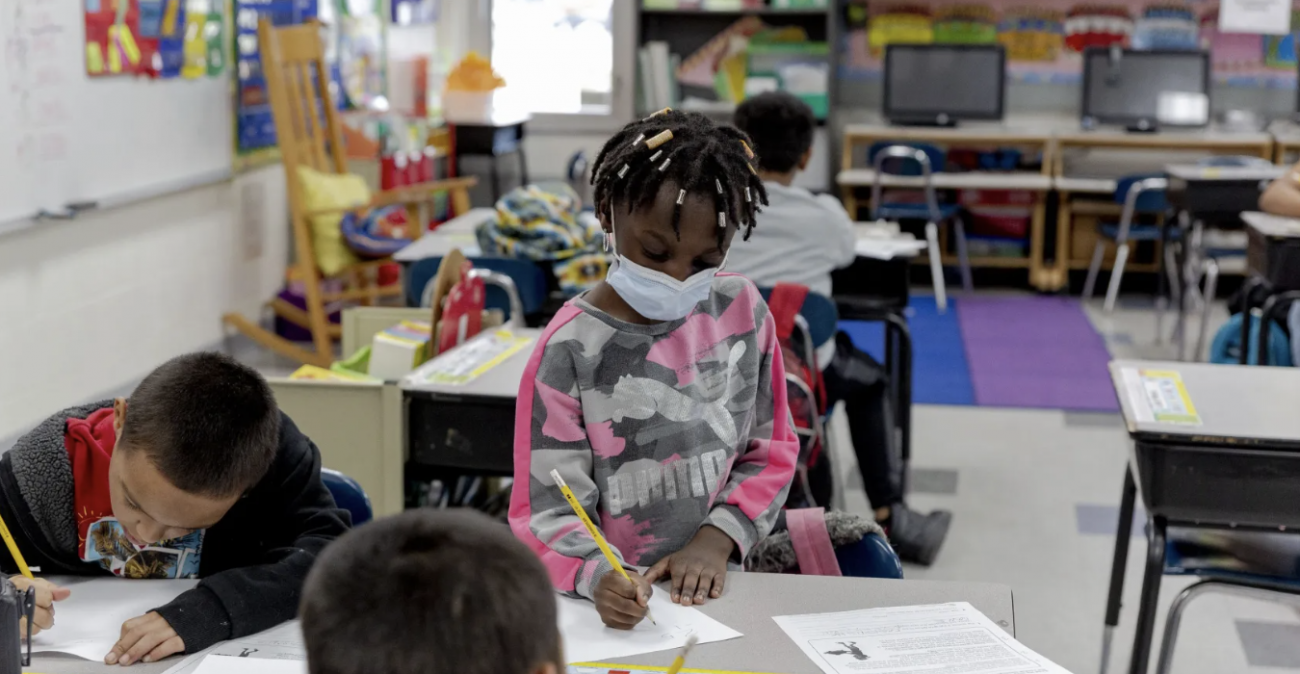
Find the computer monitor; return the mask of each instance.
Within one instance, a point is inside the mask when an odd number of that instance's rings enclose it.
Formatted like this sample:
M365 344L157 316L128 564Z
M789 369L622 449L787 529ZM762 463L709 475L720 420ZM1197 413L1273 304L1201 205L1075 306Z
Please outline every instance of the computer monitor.
M951 124L961 120L1000 120L1003 115L1005 80L1005 51L1001 45L890 44L886 47L883 102L883 115L892 122L910 124Z
M1122 124L1134 129L1151 130L1161 124L1175 126L1204 126L1209 120L1210 57L1207 51L1145 51L1111 48L1092 48L1084 54L1083 85L1081 120L1085 126L1100 124Z

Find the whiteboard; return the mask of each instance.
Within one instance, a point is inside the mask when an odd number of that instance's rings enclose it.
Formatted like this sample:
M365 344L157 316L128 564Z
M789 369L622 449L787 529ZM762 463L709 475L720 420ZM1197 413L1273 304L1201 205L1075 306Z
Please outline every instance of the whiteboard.
M83 3L70 0L0 0L0 227L43 210L60 213L71 202L108 202L181 188L228 174L232 163L233 123L229 67L217 78L152 80L130 76L91 78L85 74Z

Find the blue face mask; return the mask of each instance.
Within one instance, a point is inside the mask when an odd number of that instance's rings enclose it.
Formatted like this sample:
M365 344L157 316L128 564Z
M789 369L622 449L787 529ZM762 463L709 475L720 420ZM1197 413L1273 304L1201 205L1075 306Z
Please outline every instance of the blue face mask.
M725 257L722 265L695 273L682 282L667 274L641 266L618 254L615 249L615 259L608 272L606 282L639 314L648 319L662 321L671 321L686 318L696 306L709 297L713 279L725 264ZM607 235L611 240L609 247L613 248L612 235Z

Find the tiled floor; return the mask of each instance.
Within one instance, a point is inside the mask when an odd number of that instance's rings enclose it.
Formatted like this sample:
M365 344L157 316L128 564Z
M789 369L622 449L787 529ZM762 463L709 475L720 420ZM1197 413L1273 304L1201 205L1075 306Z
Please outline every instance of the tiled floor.
M955 513L949 539L933 568L907 568L908 578L1002 582L1014 589L1018 637L1074 673L1099 672L1103 615L1128 438L1117 415L967 407L921 406L914 409L913 482L912 506L923 510L946 508ZM1194 602L1185 615L1173 667L1178 674L1300 670L1300 616L1289 606L1210 594ZM1155 317L1141 302L1125 302L1107 317L1096 303L1087 310L1116 357L1170 358L1175 354L1169 344L1155 344ZM1124 606L1110 661L1110 672L1127 671L1145 546L1140 521L1130 548ZM843 471L856 471L842 414L832 423L832 447L845 487L845 507L864 514L868 507L858 479L848 479ZM1162 586L1157 635L1163 633L1163 615L1175 595L1191 581L1184 578L1167 578ZM1215 310L1216 326L1227 316L1221 306ZM1173 325L1171 314L1163 327L1167 336Z

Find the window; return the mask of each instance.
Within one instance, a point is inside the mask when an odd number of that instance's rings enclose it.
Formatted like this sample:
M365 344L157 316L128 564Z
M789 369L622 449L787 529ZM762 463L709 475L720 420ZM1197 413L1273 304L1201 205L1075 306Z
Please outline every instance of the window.
M507 82L506 96L534 114L541 128L589 128L595 118L607 118L618 124L631 117L630 63L630 46L616 51L615 44L631 45L633 3L616 0L493 0L491 19L491 58L493 66Z

